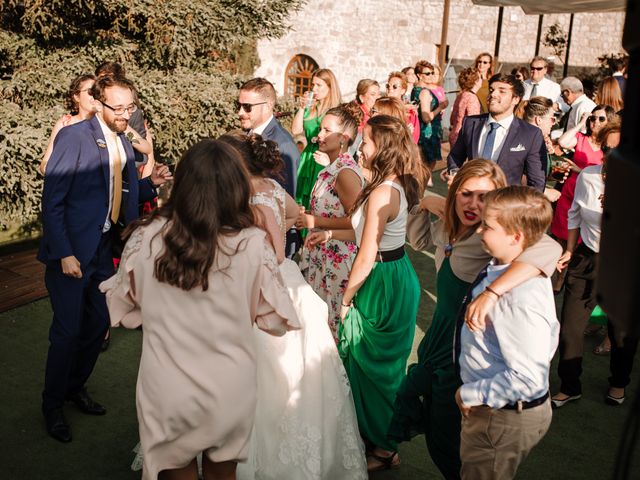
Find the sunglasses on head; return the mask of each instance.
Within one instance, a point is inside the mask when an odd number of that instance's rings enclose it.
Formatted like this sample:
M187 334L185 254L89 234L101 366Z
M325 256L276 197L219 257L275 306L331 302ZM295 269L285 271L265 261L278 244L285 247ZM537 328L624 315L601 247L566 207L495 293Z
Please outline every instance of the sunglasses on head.
M592 122L595 122L596 118L600 123L604 123L607 119L605 116L598 116L592 115L588 117L588 120Z
M545 69L547 67L535 67L531 66L530 69L533 71L540 71Z
M235 107L236 111L240 110L241 109L245 111L243 112L250 113L251 113L253 107L256 106L268 103L269 102L261 102L252 104L250 103L242 103L238 101L235 102Z

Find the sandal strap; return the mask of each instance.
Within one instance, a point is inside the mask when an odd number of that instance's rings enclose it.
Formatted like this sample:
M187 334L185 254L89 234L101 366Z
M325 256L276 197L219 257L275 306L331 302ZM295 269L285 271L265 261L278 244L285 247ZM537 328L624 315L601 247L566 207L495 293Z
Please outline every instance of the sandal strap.
M371 452L367 455L378 461L384 465L388 467L392 465L393 465L394 459L398 457L398 452L394 451L391 455L387 457L383 457L372 452Z

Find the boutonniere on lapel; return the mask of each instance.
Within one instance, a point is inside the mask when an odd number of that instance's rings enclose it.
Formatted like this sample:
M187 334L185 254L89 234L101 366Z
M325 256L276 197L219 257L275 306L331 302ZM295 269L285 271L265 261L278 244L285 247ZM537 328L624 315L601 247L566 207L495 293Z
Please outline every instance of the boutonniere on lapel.
M107 148L107 144L106 144L105 140L101 139L97 139L96 142L98 147L106 149Z
M127 138L132 145L138 144L140 143L138 139L136 138L132 132L125 133Z
M523 144L519 144L515 147L512 147L511 146L510 151L515 152L525 151L526 149Z

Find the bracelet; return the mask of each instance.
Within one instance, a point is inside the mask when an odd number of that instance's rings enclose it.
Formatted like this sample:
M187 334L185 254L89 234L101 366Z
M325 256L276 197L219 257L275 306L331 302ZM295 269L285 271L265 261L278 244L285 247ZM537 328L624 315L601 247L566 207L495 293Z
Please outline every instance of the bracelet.
M341 302L341 305L344 307L350 308L352 305L352 303L346 304L343 302Z
M327 230L328 236L328 240L331 240L332 238L333 233L332 230Z
M486 291L493 294L494 295L499 299L502 296L499 294L494 290L490 287L488 285L485 289L485 291Z

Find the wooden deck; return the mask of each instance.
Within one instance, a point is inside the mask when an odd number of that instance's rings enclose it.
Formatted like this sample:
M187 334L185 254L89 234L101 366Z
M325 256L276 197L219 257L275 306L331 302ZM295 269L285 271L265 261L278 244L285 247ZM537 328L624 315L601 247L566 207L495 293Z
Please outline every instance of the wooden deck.
M24 251L6 255L0 257L0 313L48 296L44 283L44 265L36 259L36 249L30 249Z

